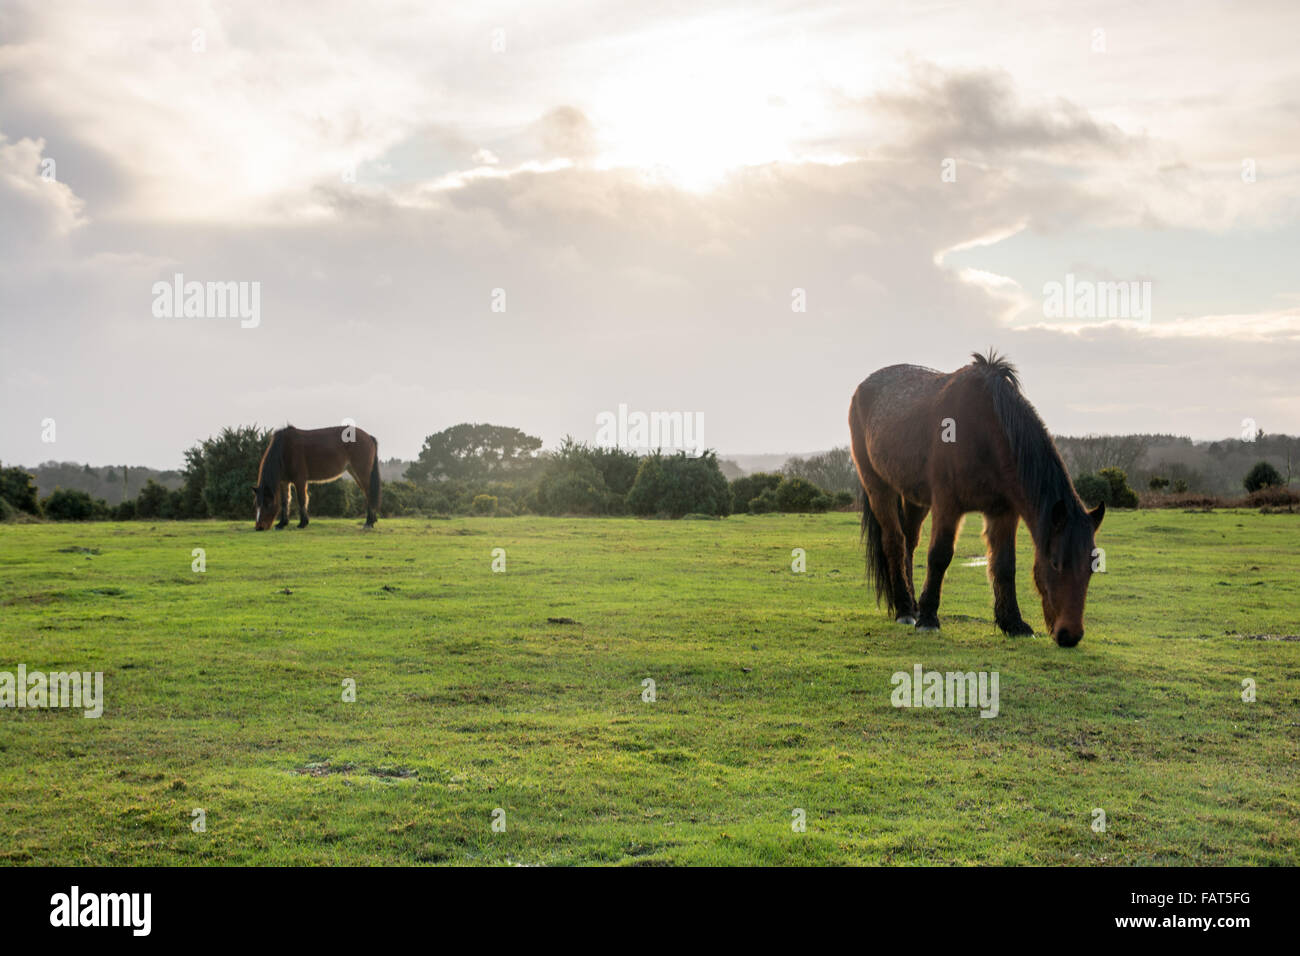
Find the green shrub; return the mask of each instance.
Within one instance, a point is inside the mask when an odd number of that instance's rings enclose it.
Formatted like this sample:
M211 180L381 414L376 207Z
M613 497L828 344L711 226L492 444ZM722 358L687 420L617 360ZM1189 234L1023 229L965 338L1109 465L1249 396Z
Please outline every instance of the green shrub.
M1243 485L1248 492L1254 492L1266 487L1283 486L1283 481L1281 475L1268 461L1258 461L1250 470L1243 480Z
M56 488L54 492L42 501L42 509L46 517L55 521L85 521L107 516L107 505L101 499L98 503L103 509L97 508L97 502L84 491Z
M1107 504L1122 508L1138 508L1138 494L1128 485L1127 474L1120 468L1111 467L1098 470L1097 475L1108 483L1110 490L1110 498Z
M7 522L15 520L19 513L17 509L13 506L4 498L0 497L0 522Z
M775 512L779 507L774 488L770 487L765 489L759 494L750 499L746 506L748 511L753 514L761 514Z
M1074 486L1077 493L1089 508L1093 508L1102 503L1110 504L1111 485L1106 480L1095 474L1083 474L1074 479Z
M135 516L141 519L151 519L171 517L168 490L150 478L135 500L134 505Z
M0 468L0 500L5 500L15 510L38 516L40 513L35 476L20 467Z
M218 437L204 440L202 456L204 472L202 496L208 514L213 517L229 519L251 518L254 510L252 488L256 481L261 457L268 443L270 432L251 426L242 426L234 428L224 428Z
M759 472L735 479L729 484L732 497L732 513L742 513L748 510L750 501L767 490L774 489L780 484L783 476L779 474Z
M632 488L627 497L627 505L634 514L679 517L689 513L725 516L731 512L732 492L718 465L715 453L708 451L697 457L690 457L683 452L667 455L656 452L642 459Z
M365 497L349 474L341 478L332 482L317 483L309 485L309 501L308 508L310 516L338 518L360 517L366 510Z
M490 515L496 512L498 504L498 497L486 494L478 494L473 499L473 512L477 515Z
M826 497L818 487L806 479L798 477L787 477L782 479L775 489L775 496L778 510L785 512L806 512L814 510L812 506L813 501L819 497Z

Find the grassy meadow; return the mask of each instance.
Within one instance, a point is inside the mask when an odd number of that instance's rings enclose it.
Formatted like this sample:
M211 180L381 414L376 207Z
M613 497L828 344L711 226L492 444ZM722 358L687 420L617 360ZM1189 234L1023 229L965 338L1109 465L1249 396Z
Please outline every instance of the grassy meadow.
M1099 535L1108 573L1093 577L1083 644L1063 651L1045 637L1006 639L994 627L977 515L968 520L947 578L938 634L890 623L868 595L856 515L740 516L719 521L515 518L391 519L364 533L354 521L318 519L307 529L255 534L249 522L0 525L0 671L103 671L104 716L85 720L80 710L0 710L0 863L24 864L1295 864L1300 842L1300 515L1147 511L1109 513ZM1000 673L1000 714L984 720L975 709L893 708L891 674L923 668ZM1043 627L1029 577L1030 545L1022 528L1019 591L1026 620ZM806 572L791 571L793 548L806 550ZM192 570L193 548L205 550L206 571ZM193 809L204 810L206 833L191 829ZM1254 680L1257 700L1243 702L1243 679ZM505 549L505 572L492 571L495 548ZM1105 810L1106 832L1094 832L1094 809ZM344 702L344 681L355 680L356 702ZM642 701L647 677L657 699Z

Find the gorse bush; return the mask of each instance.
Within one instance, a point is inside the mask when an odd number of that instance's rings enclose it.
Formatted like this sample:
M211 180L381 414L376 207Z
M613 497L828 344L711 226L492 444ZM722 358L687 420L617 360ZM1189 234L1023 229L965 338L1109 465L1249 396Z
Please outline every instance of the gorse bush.
M110 515L108 505L102 499L98 500L93 499L85 492L76 490L57 489L42 502L42 510L47 518L57 521L83 521L107 519Z
M759 472L735 479L730 484L730 489L732 496L732 513L743 513L750 510L750 502L766 491L775 489L782 480L783 475L763 472ZM774 510L774 508L766 508L766 510Z
M1112 467L1102 469L1096 474L1108 483L1110 490L1110 499L1106 504L1121 508L1137 508L1139 503L1137 493L1129 486L1126 473L1121 469Z
M135 500L133 506L135 516L142 519L163 518L169 518L173 516L168 489L150 479Z
M829 497L823 493L821 489L808 480L798 477L785 477L775 489L775 496L779 510L783 512L804 512L816 510L825 511L829 505ZM818 502L819 507L814 508L814 502Z
M1250 470L1243 480L1243 486L1249 492L1254 492L1266 487L1282 486L1284 482L1280 473L1268 461L1258 461Z
M4 500L16 511L20 511L33 515L40 515L40 508L34 475L19 467L0 468L0 500Z
M1075 478L1073 482L1076 491L1080 497L1089 508L1093 508L1102 503L1109 504L1110 490L1110 484L1104 479L1095 474L1083 474Z
M697 457L690 457L683 452L667 455L657 451L641 459L635 482L627 497L628 508L633 514L679 517L689 514L725 516L731 513L731 490L719 467L715 453L708 451Z
M592 447L566 436L558 449L546 457L542 474L535 493L535 511L549 515L572 514L594 515L627 513L627 496L635 482L642 459L632 453L618 448Z
M1073 482L1076 491L1084 502L1091 508L1104 502L1107 506L1123 508L1136 508L1140 505L1137 493L1129 486L1126 473L1120 468L1104 468L1094 474L1086 474L1076 477Z
M235 428L224 428L217 437L205 440L202 444L202 457L204 470L202 496L208 515L219 518L231 519L252 518L253 498L251 490L256 481L261 456L269 440L270 431L259 429L255 426L240 426Z

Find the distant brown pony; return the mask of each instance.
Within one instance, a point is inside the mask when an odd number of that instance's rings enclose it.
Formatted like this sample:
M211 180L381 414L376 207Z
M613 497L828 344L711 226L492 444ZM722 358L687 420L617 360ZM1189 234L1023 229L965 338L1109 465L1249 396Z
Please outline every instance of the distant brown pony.
M1029 636L1034 631L1021 617L1015 590L1015 542L1019 520L1025 520L1035 546L1034 581L1041 598L1045 624L1058 645L1071 648L1083 638L1083 609L1093 568L1094 534L1104 515L1104 503L1089 513L1076 493L1056 447L1038 415L1021 392L1015 367L992 351L988 356L974 355L974 362L950 374L910 365L889 366L874 373L858 386L850 406L851 449L864 494L862 529L867 545L868 576L898 622L937 630L941 586L964 514L975 511L983 512L996 624L1009 636ZM927 574L919 602L913 594L912 564L925 514L932 513Z
M280 519L275 527L282 530L289 522L289 485L296 490L300 516L299 529L308 525L308 484L330 482L350 473L367 499L366 529L374 526L380 505L381 489L377 440L360 428L353 426L339 426L305 430L288 426L273 433L261 460L257 484L253 486L256 506L255 529L259 531L269 529L278 512Z

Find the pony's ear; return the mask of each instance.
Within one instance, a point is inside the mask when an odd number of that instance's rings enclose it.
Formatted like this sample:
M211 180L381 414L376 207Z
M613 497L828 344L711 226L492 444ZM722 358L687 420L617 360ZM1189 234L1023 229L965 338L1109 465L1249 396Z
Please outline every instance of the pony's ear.
M1068 512L1064 500L1057 500L1053 506L1051 514L1051 523L1053 531L1061 531L1065 526Z
M1089 513L1094 529L1098 529L1105 515L1105 504L1103 500L1098 506Z

